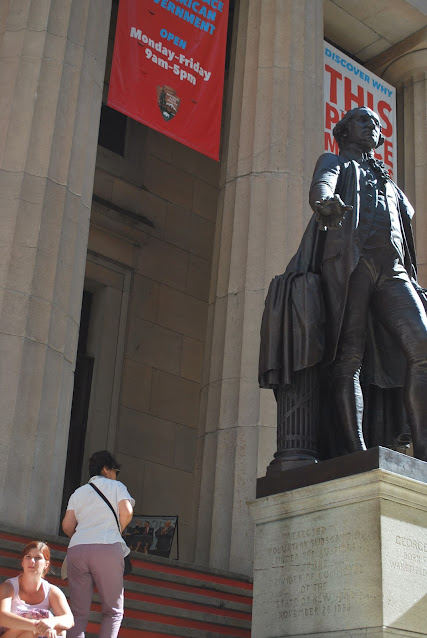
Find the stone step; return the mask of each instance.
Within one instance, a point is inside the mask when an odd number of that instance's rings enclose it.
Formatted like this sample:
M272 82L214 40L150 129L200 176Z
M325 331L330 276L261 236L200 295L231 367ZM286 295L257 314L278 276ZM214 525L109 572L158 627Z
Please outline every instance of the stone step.
M251 603L252 593L252 584L250 579L244 576L188 564L180 561L165 559L160 557L146 556L139 553L132 552L133 573L124 578L130 582L145 582L140 576L157 579L161 587L160 581L169 582L172 576L176 582L193 587L212 588L221 598L238 601L242 599L244 603ZM67 540L54 536L54 540L46 539L51 550L52 560L54 567L54 573L59 574L59 569L66 552ZM29 541L27 537L4 533L0 529L0 547L19 553L24 544Z
M192 565L179 561L142 555L132 552L133 572L125 578L125 615L120 632L124 638L165 638L169 636L195 638L250 638L252 591L252 583L244 576ZM15 575L19 567L19 554L30 537L10 529L0 529L0 581ZM49 581L60 586L68 596L67 581L61 580L59 576L68 541L60 537L45 538L51 549L51 572L48 576ZM98 633L101 616L99 598L95 592L87 635Z
M125 588L125 615L120 632L120 636L160 636L171 636L195 638L232 637L250 638L250 614L245 614L243 619L229 616L225 610L188 603L184 605L183 601L169 600L153 594L145 601L135 601L129 598ZM17 559L0 556L0 582L17 574ZM97 631L101 619L99 597L95 594L92 608L89 631ZM60 578L49 576L49 581L59 586L67 596L68 589Z
M125 578L125 590L129 600L142 601L146 600L153 602L150 596L154 589L158 589L158 596L162 598L166 597L195 603L206 606L213 605L221 608L221 613L227 616L244 619L250 618L251 598L248 594L250 590L246 589L242 590L239 583L234 587L221 584L217 585L218 589L214 589L206 582L180 576L179 569L173 568L173 580L165 574L159 574L158 570L151 571L152 565L148 566L147 572L139 567L139 561L135 561L135 572ZM3 541L0 550L0 559L10 559L4 561L4 565L16 570L19 570L19 554L21 547L17 542ZM58 552L51 550L51 571L49 575L50 580L62 586L66 585L66 581L58 580L63 554L58 559ZM183 607L189 607L183 603Z
M125 594L126 617L136 619L151 621L155 620L179 625L184 624L190 619L199 630L201 623L208 623L212 625L220 625L226 627L246 629L251 619L250 613L232 610L207 604L203 604L168 598L154 593L148 594L140 594L129 591L126 587ZM11 576L16 575L19 564L15 556L5 556L5 550L0 550L0 580L4 580ZM49 581L61 587L64 592L68 597L68 587L64 586L66 582L54 576L48 575ZM99 607L99 596L95 593L92 609L96 611Z

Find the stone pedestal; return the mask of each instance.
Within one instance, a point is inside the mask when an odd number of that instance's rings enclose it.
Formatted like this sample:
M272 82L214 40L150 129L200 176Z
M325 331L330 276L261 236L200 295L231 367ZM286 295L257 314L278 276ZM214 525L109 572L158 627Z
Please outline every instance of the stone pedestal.
M337 478L325 481L321 466L310 466L310 472L315 484L262 498L251 504L251 512L256 524L254 580L253 638L275 638L287 636L348 636L427 636L427 464L383 448L368 451L334 459ZM353 464L363 457L364 469L371 464L371 470L345 476L345 467L352 456ZM330 475L334 473L333 464L329 466Z

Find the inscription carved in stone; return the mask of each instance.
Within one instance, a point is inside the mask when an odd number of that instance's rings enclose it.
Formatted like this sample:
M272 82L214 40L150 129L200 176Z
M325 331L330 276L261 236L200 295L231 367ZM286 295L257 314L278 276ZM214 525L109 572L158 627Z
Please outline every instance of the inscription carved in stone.
M413 574L427 578L427 541L424 539L402 535L396 535L395 540L396 550L393 558L390 558L390 566L397 571Z
M367 594L354 585L354 578L364 573L364 565L356 557L369 541L372 535L368 532L355 526L348 529L337 531L337 526L329 525L297 530L282 534L280 543L268 545L265 549L271 567L275 568L269 590L278 593L272 598L273 612L278 620L330 616L344 616L351 612L353 603L362 601Z

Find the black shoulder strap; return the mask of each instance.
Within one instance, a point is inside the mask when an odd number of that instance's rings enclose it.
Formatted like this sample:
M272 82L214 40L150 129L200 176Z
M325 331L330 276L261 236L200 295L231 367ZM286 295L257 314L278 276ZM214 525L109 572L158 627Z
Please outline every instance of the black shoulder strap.
M113 513L117 523L119 530L120 534L121 532L119 521L116 513L108 499L105 496L93 483L88 483L99 495L105 502L109 507Z

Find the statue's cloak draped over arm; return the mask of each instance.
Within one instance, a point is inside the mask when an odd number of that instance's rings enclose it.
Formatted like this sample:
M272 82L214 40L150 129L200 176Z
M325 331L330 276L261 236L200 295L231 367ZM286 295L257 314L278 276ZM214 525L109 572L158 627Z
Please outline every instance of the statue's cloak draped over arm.
M321 361L324 353L325 340L324 325L324 309L320 278L320 262L325 234L318 231L316 222L313 216L307 227L298 251L289 264L284 274L275 277L270 284L266 299L261 328L261 342L259 366L259 383L262 388L274 388L279 385L284 386L291 383L293 372L312 366Z

